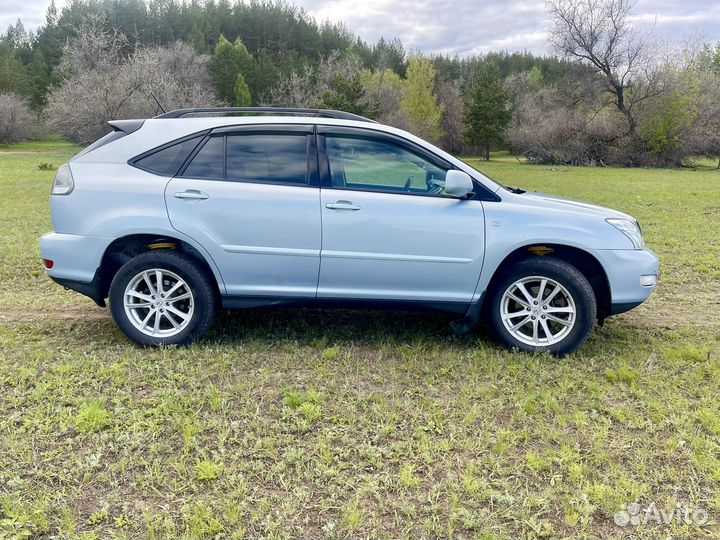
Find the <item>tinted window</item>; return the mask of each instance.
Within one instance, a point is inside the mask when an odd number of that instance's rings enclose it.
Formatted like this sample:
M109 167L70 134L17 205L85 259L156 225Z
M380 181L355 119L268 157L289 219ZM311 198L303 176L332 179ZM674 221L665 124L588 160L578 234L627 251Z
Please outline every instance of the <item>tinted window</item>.
M163 175L174 176L177 172L187 157L194 149L204 135L200 135L171 145L150 154L134 161L133 165L151 172Z
M332 182L334 187L422 195L441 195L444 188L446 170L399 146L377 140L335 136L328 136L326 145L329 159Z
M307 180L307 138L305 134L228 134L227 139L227 180L254 182L255 181L304 184Z
M193 158L191 162L185 170L182 176L198 178L222 179L224 176L224 137L220 135L210 138Z

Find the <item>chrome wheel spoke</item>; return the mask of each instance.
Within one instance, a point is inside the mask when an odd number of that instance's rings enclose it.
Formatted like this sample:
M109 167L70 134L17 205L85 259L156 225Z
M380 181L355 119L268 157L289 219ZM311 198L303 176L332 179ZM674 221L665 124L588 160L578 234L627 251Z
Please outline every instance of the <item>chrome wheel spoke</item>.
M547 279L543 279L540 284L539 290L538 294L536 298L537 302L540 303L542 302L542 298L548 281Z
M574 307L570 306L559 307L549 306L548 306L546 311L548 312L546 313L574 313L575 311Z
M143 279L144 280L151 295L153 296L157 294L157 290L156 289L153 285L150 276L148 272L144 272L142 275Z
M144 319L142 320L141 325L142 328L145 328L149 320L154 313L156 313L156 310L152 309L148 311L148 312Z
M540 324L542 328L548 342L548 344L552 344L554 341L554 337L545 319L540 319Z
M157 334L160 328L160 320L162 316L162 315L157 309L155 312L155 318L153 330L153 335Z
M156 286L157 294L159 295L164 293L163 286L163 275L161 271L156 269L155 273L156 281Z
M549 320L565 326L570 326L573 322L570 320L563 319L550 314L546 314L548 320Z
M555 288L542 303L544 305L549 305L549 304L555 297L560 291L560 287L556 286Z
M172 296L172 294L184 285L184 283L180 281L178 281L165 293L167 298Z
M522 299L516 295L512 292L507 292L508 296L524 307L529 307L530 303L527 301Z
M182 300L187 299L191 297L191 295L189 292L176 296L177 297L167 298L166 296L166 301L170 303L173 303Z
M137 303L129 302L126 299L125 304L125 306L128 307L135 309L143 308L146 309L151 309L154 307L153 306L152 302L141 302Z
M172 306L168 305L167 307L166 305L166 310L175 315L179 317L184 321L189 320L190 316L190 315L186 314Z
M510 328L512 332L513 331L516 330L521 327L528 323L531 319L529 315L521 321Z
M525 298L526 298L526 302L528 305L532 304L535 299L529 292L526 288L523 282L517 282L515 285L522 293Z
M178 328L180 327L180 323L178 323L168 310L167 312L166 310L165 315L166 319L172 324L174 328Z
M505 313L501 316L503 320L508 320L516 318L523 316L527 316L528 312L526 310L522 310L520 311L509 313Z
M146 302L150 302L152 301L152 297L150 295L144 294L135 290L130 290L126 291L126 296L131 296L138 299L143 300Z

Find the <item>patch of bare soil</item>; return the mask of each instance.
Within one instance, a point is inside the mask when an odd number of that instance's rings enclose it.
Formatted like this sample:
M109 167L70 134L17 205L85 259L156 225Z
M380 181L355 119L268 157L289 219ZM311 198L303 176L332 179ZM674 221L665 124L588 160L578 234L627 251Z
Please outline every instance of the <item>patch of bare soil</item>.
M76 307L68 307L40 310L29 308L0 308L0 323L22 323L44 321L69 321L105 320L110 318L109 310L97 307L78 306Z
M37 155L52 154L57 153L51 150L36 150L38 151L30 150L21 151L15 150L10 151L6 150L0 150L0 155Z

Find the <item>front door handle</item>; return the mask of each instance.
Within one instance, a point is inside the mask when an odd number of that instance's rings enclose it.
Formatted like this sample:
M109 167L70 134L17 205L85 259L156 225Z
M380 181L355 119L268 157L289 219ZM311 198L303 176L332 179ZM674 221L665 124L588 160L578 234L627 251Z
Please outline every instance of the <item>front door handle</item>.
M209 198L208 194L198 190L191 189L181 192L176 192L174 195L175 198L189 200L204 200Z
M357 211L361 209L361 207L355 204L350 201L343 200L339 200L334 203L329 203L324 206L328 209L335 210L344 210Z

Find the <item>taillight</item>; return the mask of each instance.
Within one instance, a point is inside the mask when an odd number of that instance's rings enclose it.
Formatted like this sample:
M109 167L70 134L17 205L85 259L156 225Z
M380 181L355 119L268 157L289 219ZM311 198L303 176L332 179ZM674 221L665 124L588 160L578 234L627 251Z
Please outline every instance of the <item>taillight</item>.
M74 180L69 165L66 163L59 167L55 178L51 192L52 195L68 195L74 190Z
M47 259L43 259L43 264L46 269L52 269L54 265L54 261Z

